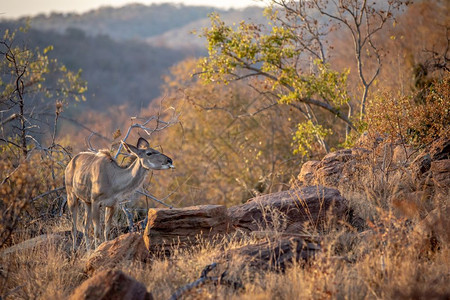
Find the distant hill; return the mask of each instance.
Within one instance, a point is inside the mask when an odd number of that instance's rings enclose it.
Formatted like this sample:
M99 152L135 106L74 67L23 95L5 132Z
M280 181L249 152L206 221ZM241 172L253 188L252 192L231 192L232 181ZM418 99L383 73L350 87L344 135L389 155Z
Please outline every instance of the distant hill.
M198 48L205 49L206 39L196 37L192 35L192 31L195 30L199 31L203 28L210 27L210 21L208 17L205 17L191 22L183 26L172 29L158 35L146 38L147 42L152 45L160 45L172 48L179 49L183 47L192 48ZM267 22L267 19L263 16L261 7L249 7L242 10L217 11L223 20L228 24L239 24L241 20L249 21L260 24Z
M120 8L104 7L81 14L69 13L70 14L54 13L47 15L39 15L30 19L32 28L43 30L54 30L63 33L68 28L75 28L80 29L93 36L99 35L107 35L114 39L143 39L161 34L167 31L184 26L194 21L205 18L211 12L215 10L222 14L225 11L210 7L200 7L166 4L156 4L148 6L140 4L131 4ZM27 19L22 17L19 21L24 21Z
M86 94L87 102L80 104L78 109L87 108L102 110L109 106L126 104L132 110L136 111L139 107L148 105L152 99L159 96L160 92L159 88L162 83L161 77L172 65L181 60L191 53L160 47L155 47L138 40L122 41L116 41L106 35L90 36L80 29L69 28L63 33L52 31L43 31L32 29L26 34L18 34L17 39L21 39L31 48L39 47L41 49L49 45L53 45L55 49L47 54L64 64L70 69L76 71L82 68L82 76L88 83L88 90ZM5 23L1 24L2 28Z
M167 3L150 5L136 4L127 5L120 8L104 7L81 14L71 13L66 14L60 13L53 13L49 15L42 14L29 19L32 28L47 31L56 31L63 34L69 27L79 29L91 36L106 35L116 40L127 40L134 39L152 41L165 41L169 45L172 41L166 40L174 37L178 38L182 36L182 41L193 41L190 32L194 29L198 30L209 25L208 15L213 12L219 13L224 20L229 23L237 23L243 20L252 20L256 22L264 22L261 7L250 7L239 10L235 9L225 10L213 7L176 5ZM19 18L17 22L24 23L29 18Z
M28 34L17 36L32 48L37 47L41 49L53 44L54 49L49 55L57 59L73 70L83 69L83 76L88 82L87 102L80 105L78 109L86 108L101 110L109 106L125 104L134 112L143 106L147 106L152 100L160 95L161 77L173 65L189 56L197 57L206 54L205 42L190 33L193 29L198 30L209 25L208 14L216 10L228 23L251 19L262 22L262 8L253 7L242 10L222 10L211 7L190 6L166 4L150 5L133 4L118 8L105 7L82 14L65 14L55 13L48 15L39 15L29 19L31 28ZM28 18L22 18L15 20L0 20L0 32L7 28L14 28L24 24Z

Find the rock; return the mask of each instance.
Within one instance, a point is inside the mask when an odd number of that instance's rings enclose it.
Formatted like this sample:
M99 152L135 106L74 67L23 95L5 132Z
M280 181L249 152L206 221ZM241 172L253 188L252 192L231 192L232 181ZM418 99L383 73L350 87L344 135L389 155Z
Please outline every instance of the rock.
M247 232L267 229L276 231L298 233L299 228L303 228L304 223L309 222L314 228L321 229L326 217L327 213L331 208L333 215L337 218L342 218L346 212L346 202L338 190L319 186L310 186L256 197L248 201L247 203L229 208L228 213L235 228Z
M450 138L446 137L442 137L433 142L430 146L429 150L427 151L430 155L432 161L450 159Z
M448 167L450 156L450 139L446 138L440 138L432 143L429 148L424 151L414 159L410 167L415 184L421 188L424 187L432 187L433 185L441 191L447 187L447 193L448 191L448 178L449 174Z
M152 300L153 298L144 285L119 270L113 270L109 269L98 273L94 276L83 283L77 288L75 290L69 298L71 300Z
M354 148L341 150L327 154L320 162L314 161L307 162L303 165L300 173L298 176L298 185L301 186L322 185L328 187L337 188L351 180L352 180L356 173L357 173L355 169L362 159L364 159L372 152L366 149L356 147Z
M244 246L240 248L228 250L227 252L223 254L222 259L228 261L236 259L242 259L244 265L257 270L265 271L269 270L276 271L284 271L288 266L294 262L307 261L311 258L314 257L321 248L318 244L310 242L301 238L286 238L279 240L271 240Z
M298 180L298 186L306 186L315 185L316 183L315 181L316 177L315 173L320 162L318 161L306 161L302 166L300 173L297 178ZM295 186L292 187L295 188Z
M319 164L316 172L317 180L321 185L335 187L339 186L339 182L343 168L345 163L353 159L353 157L351 149L345 149L341 150L327 154L322 160Z
M144 234L145 245L149 251L160 250L169 250L173 245L177 245L183 247L189 244L195 243L198 238L211 238L219 234L224 234L230 231L230 221L227 212L226 207L221 205L201 205L192 207L167 209L163 208L155 209L150 209L148 213L148 222Z
M12 254L32 249L42 249L44 250L50 247L58 247L62 245L65 239L63 235L57 234L44 234L39 236L35 237L14 245L1 251L0 253L0 257L3 257Z
M433 182L436 187L437 188L445 193L448 193L450 189L450 159L446 159L442 160L439 160L431 162L431 164L430 169Z
M368 182L368 175L377 178L381 176L380 172L390 173L389 177L396 176L403 177L407 175L418 190L427 190L432 191L434 186L440 189L440 194L448 185L448 161L450 157L450 139L443 137L434 142L417 156L416 151L413 147L398 142L392 143L378 141L374 143L375 147L370 150L360 147L345 149L329 153L320 162L314 161L306 162L302 167L297 179L292 187L318 185L333 188L345 189L347 191L354 191L365 192ZM433 164L433 171L431 170Z
M85 267L85 271L89 276L100 270L113 268L124 261L131 261L135 260L145 262L149 255L144 243L143 236L138 233L128 233L120 236L113 240L102 243L90 256Z
M429 153L423 153L418 156L418 157L414 159L410 166L410 168L412 172L412 177L416 185L421 187L429 184L429 172L428 172L431 166L431 157Z

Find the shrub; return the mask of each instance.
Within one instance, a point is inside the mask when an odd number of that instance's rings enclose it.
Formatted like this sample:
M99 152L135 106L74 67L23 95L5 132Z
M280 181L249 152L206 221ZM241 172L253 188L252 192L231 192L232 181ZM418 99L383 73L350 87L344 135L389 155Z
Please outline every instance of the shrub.
M59 213L62 198L59 193L63 186L64 159L61 157L54 157L36 152L30 155L27 160L20 159L16 159L14 154L14 149L10 149L6 146L0 149L0 172L1 176L0 189L0 248L5 245L9 245L11 236L18 227L25 228L29 228L30 224L38 224L37 220L47 220ZM41 229L41 224L37 226Z
M430 86L421 91L421 101L415 101L418 97L396 96L386 93L377 96L369 103L367 111L368 132L374 135L382 134L392 139L417 146L421 146L429 143L438 137L446 136L450 135L450 72L446 72L442 79L436 80Z

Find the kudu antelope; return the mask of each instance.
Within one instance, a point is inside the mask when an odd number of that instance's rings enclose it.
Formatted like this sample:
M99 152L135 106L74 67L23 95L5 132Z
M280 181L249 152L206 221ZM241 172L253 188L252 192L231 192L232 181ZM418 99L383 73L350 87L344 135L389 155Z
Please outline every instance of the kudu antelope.
M104 236L107 241L110 237L110 230L112 218L118 203L141 187L147 174L150 169L159 170L173 168L172 159L165 155L149 147L149 143L144 138L139 138L136 147L123 142L122 143L125 149L136 158L128 167L120 167L107 151L100 151L96 153L90 152L82 152L76 155L69 163L65 171L65 183L67 194L67 202L72 215L72 225L73 249L76 250L77 220L77 216L79 200L82 200L85 204L85 219L84 234L87 250L90 251L89 234L90 225L93 221L94 229L94 236L95 248L99 246L100 232L100 205L105 207L105 229Z

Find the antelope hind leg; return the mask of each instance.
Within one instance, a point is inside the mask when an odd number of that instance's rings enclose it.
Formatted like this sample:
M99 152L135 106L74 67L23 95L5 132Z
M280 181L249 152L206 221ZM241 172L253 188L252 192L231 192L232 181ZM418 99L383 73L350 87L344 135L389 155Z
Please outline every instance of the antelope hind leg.
M92 218L94 229L94 240L95 248L97 248L101 242L101 236L100 231L101 233L100 216L100 206L101 205L93 203L95 204L92 204Z
M72 234L73 244L72 249L74 253L76 249L77 239L77 222L78 204L79 199L75 197L71 191L67 191L67 201L69 209L71 213L72 219Z

